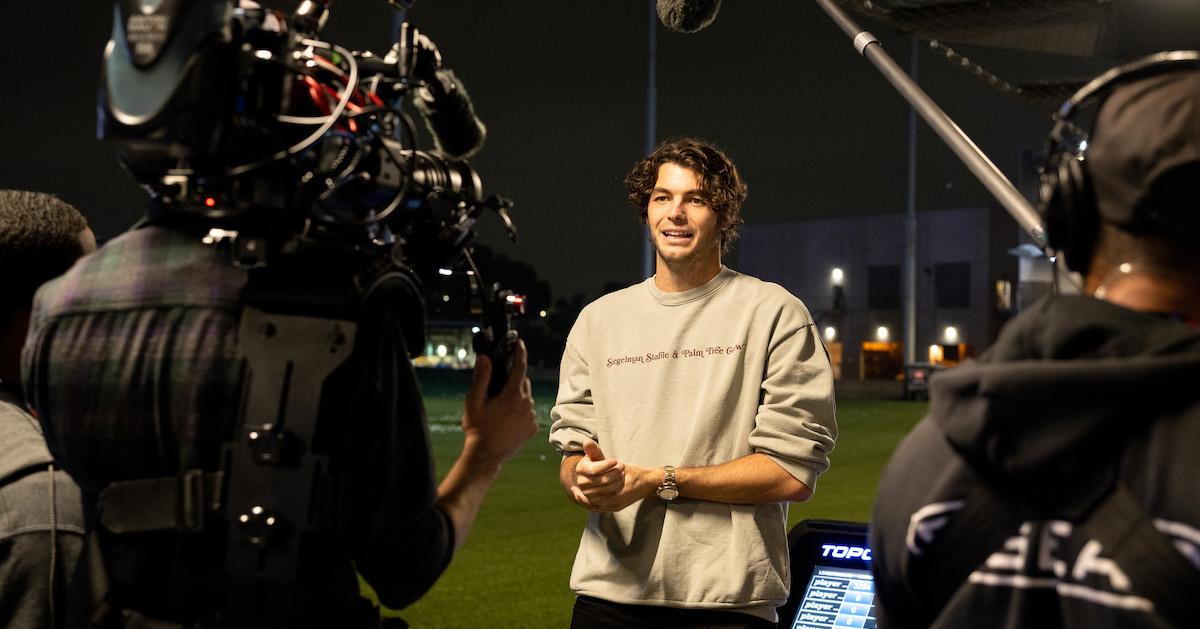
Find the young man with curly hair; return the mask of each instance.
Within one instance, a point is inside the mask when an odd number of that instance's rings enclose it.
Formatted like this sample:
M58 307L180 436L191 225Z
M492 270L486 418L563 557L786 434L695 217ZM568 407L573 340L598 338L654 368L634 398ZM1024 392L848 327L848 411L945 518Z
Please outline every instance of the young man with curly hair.
M577 596L571 627L774 627L777 606L784 604L790 587L786 527L788 503L808 500L836 439L832 377L828 358L806 306L779 286L738 273L723 265L720 258L736 238L746 189L734 165L716 146L685 137L661 145L626 177L627 188L656 252L656 274L641 283L607 295L584 309L572 330L564 354L550 440L563 455L559 479L571 499L590 512L572 572L571 585Z

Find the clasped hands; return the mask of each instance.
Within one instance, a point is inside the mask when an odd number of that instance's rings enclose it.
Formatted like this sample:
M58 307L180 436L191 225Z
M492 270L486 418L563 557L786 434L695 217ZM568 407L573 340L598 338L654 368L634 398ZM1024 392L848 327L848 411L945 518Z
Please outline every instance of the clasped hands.
M566 488L573 501L592 511L605 512L619 511L633 503L654 494L662 479L662 470L622 462L605 456L598 444L587 438L583 442L584 455L576 458L573 469L567 470L572 479Z

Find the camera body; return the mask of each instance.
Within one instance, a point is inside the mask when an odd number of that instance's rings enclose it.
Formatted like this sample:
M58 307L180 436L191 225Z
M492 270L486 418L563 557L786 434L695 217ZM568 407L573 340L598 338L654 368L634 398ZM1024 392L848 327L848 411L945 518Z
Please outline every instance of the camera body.
M498 196L484 197L481 179L466 161L440 151L418 149L415 125L403 108L406 99L427 102L462 88L445 84L441 53L427 37L405 22L395 45L384 55L350 50L318 38L329 11L328 0L301 0L290 14L241 0L115 0L112 35L104 54L98 108L98 136L118 143L122 165L152 196L152 214L165 222L176 220L222 228L267 243L317 243L380 252L421 278L468 259L476 219L487 210L498 214L515 241L508 201ZM483 281L473 269L485 326L497 340L510 337L504 291ZM239 256L239 263L251 267L271 264L272 246L255 246L255 256ZM481 144L482 127L467 103L469 121L453 119L441 125L478 125ZM511 347L511 341L488 343L488 347Z
M357 242L385 240L426 220L435 235L457 248L482 210L508 210L499 198L483 199L481 180L467 162L433 150L417 150L414 123L401 107L406 97L432 83L441 64L440 52L424 37L405 25L406 36L385 55L351 51L317 37L328 13L327 2L304 0L291 15L232 0L116 0L112 35L104 54L99 104L98 135L118 142L122 164L166 212L220 219L270 213L285 221L284 230L296 231L302 223L315 224Z

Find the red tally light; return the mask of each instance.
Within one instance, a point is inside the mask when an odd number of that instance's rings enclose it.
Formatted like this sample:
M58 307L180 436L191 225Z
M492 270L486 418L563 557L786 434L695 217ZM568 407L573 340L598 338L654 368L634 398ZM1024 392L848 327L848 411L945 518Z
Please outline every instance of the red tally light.
M525 296L516 294L511 294L506 297L507 303L517 312L524 315L525 309Z
M206 207L214 207L216 204L216 199L213 197L207 197L203 200Z

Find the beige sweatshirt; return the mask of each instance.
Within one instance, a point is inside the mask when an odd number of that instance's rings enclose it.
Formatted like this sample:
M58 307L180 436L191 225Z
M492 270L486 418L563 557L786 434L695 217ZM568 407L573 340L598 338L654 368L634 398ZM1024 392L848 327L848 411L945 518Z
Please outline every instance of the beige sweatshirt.
M549 441L562 453L580 452L585 436L595 440L607 456L636 465L690 467L718 465L759 451L811 488L825 469L836 438L832 376L827 354L806 307L782 287L725 269L704 286L680 293L664 293L656 288L652 279L601 298L584 309L568 337ZM786 503L736 505L680 498L669 504L653 496L615 513L591 513L574 563L570 586L577 593L620 603L735 610L775 620L775 608L785 602L789 591Z

